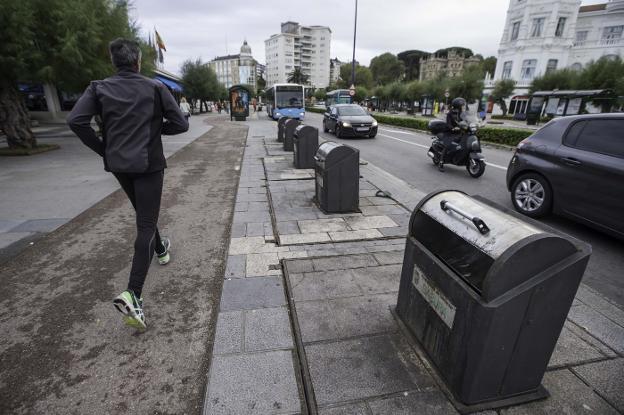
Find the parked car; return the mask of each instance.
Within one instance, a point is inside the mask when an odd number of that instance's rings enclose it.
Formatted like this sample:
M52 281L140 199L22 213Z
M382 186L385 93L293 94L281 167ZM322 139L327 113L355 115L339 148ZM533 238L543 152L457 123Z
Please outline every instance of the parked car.
M530 217L538 218L552 213L560 214L620 238L624 238L624 113L573 116L554 119L528 138L519 143L508 167L506 179L512 202L516 210Z
M324 132L333 131L338 138L347 137L368 137L373 138L377 135L378 124L376 120L366 112L363 108L356 104L337 104L329 107L323 118L323 128Z

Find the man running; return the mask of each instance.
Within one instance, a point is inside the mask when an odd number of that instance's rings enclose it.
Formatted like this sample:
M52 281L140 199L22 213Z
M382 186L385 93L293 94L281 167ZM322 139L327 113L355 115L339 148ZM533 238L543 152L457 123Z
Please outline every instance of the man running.
M142 330L146 329L146 322L143 310L142 289L154 252L157 256L159 264L164 265L170 261L170 240L160 236L157 227L166 161L163 152L161 134L170 135L178 134L188 130L188 123L171 94L162 83L140 75L141 51L138 42L119 38L109 44L110 57L118 73L103 80L91 82L68 116L67 123L84 144L103 157L104 168L117 178L135 210L137 233L134 245L134 255L127 289L113 300L114 305L123 315L123 320L127 325ZM90 122L95 115L101 117L102 139L98 138Z

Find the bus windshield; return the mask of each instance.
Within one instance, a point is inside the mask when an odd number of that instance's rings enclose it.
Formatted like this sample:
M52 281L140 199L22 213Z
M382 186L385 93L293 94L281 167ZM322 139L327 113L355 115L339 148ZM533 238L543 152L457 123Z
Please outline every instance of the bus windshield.
M352 106L339 107L339 113L340 115L351 116L359 116L368 115L362 108L356 105L352 105Z
M276 108L303 108L303 94L302 87L277 87L276 92L275 100L275 104Z

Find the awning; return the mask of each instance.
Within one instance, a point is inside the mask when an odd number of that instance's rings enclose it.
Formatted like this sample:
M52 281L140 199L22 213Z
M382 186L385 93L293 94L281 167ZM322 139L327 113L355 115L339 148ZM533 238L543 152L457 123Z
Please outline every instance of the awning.
M155 78L170 88L175 91L182 92L183 89L181 85L176 82L163 77L157 75Z

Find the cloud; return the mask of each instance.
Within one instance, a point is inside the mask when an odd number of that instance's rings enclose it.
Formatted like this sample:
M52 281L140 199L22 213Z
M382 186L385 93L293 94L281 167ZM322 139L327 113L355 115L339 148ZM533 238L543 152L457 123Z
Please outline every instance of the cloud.
M309 0L305 3L282 0L264 1L219 1L211 0L202 2L187 0L134 0L132 14L145 32L157 29L166 44L165 69L178 74L183 60L200 58L205 62L222 55L238 53L244 39L248 41L255 59L265 63L264 41L274 34L280 32L280 23L291 20L306 25L321 25L330 27L332 31L331 56L346 61L351 61L353 40L354 0ZM505 20L508 2L500 0L389 0L383 1L359 0L356 48L356 60L368 66L371 58L385 52L397 53L411 49L432 51L451 46L467 47L485 56L496 55Z

